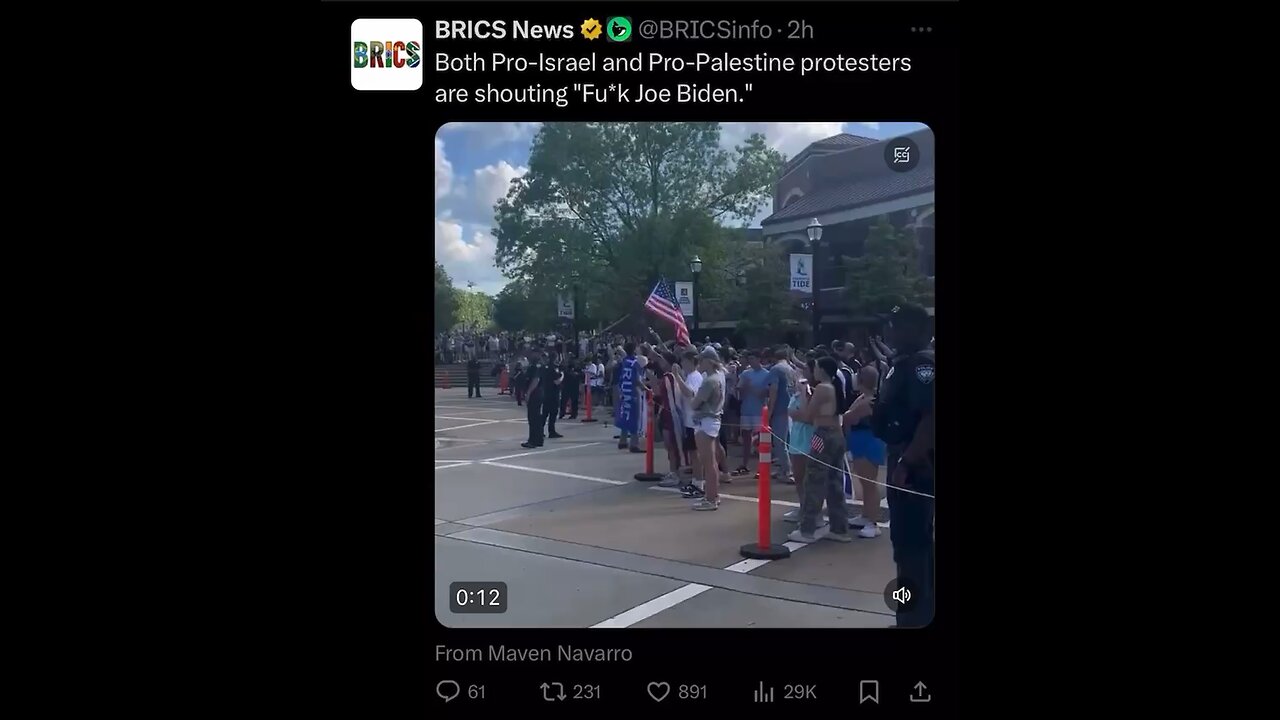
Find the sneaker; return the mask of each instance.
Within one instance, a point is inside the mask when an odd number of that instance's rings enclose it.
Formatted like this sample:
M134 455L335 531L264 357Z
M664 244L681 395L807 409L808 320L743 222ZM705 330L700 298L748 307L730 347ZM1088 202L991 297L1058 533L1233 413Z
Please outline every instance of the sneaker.
M547 436L548 438L555 439L563 438L564 436L562 434L556 433L552 433Z
M619 449L626 449L627 445L625 443L621 443L617 445L618 450Z
M523 447L529 449L540 447L539 445L534 445L527 442L523 442L525 443L521 443L521 447Z
M782 519L787 522L794 523L799 523L801 518L801 512L799 509L795 509L783 514ZM817 527L821 528L827 526L829 523L828 515L822 515L817 523Z
M637 447L633 447L629 449L631 453L644 453L647 451L645 450Z
M704 498L693 505L692 509L696 511L713 511L718 509L719 501L711 501Z
M823 539L841 543L850 543L852 540L848 532L842 533L828 532Z
M798 529L788 534L788 539L795 542L806 543L814 543L818 538L814 535L805 535Z
M657 487L670 488L678 487L681 481L673 474L669 473L658 483Z
M689 485L682 488L682 496L687 499L696 499L705 497L705 491L693 485Z
M881 534L880 529L873 523L869 523L861 528L858 533L859 537L868 539L877 537Z
M869 524L875 525L872 523L862 515L858 515L853 517L849 518L848 522L849 526L854 527L861 528Z

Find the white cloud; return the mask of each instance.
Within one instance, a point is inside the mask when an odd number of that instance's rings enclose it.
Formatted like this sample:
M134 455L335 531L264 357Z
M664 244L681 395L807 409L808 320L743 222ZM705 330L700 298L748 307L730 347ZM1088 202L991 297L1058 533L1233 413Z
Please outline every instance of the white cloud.
M435 197L439 199L449 193L452 183L452 165L446 158L443 142L438 136L435 140Z
M880 122L859 122L853 124L864 126L872 130L878 131L880 128Z
M436 217L434 240L435 259L441 262L457 287L466 287L468 281L476 283L476 289L489 294L495 294L508 282L494 265L494 255L497 241L486 229L471 226L470 240L465 239L464 225L449 216Z
M504 160L494 165L489 165L475 170L471 191L475 202L482 213L486 222L491 221L494 206L498 200L507 195L511 182L527 173L529 168L524 166L514 167Z
M806 123L784 122L722 122L721 147L729 148L742 143L749 134L758 132L764 134L767 144L790 158L798 153L811 143L843 132L843 122L818 122Z
M440 128L439 132L466 136L468 142L478 147L490 147L523 139L532 138L540 126L541 122L450 122Z

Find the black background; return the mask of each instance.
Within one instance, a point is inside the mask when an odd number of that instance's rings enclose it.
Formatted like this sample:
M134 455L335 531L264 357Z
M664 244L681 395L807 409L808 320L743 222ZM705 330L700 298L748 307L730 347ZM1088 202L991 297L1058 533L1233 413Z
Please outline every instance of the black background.
M958 129L958 3L509 3L330 2L321 4L321 87L328 125L352 168L372 168L366 176L353 171L348 205L316 207L320 220L365 229L349 240L371 264L357 269L376 274L334 284L359 294L358 315L337 317L343 352L358 355L362 339L387 354L374 362L387 372L359 378L356 405L366 396L385 409L347 438L361 449L359 484L348 490L351 545L335 557L343 591L352 594L351 613L361 618L351 641L360 664L377 678L379 690L368 702L418 711L445 704L434 695L439 679L458 680L465 693L447 706L451 712L481 712L501 706L535 708L558 713L628 706L669 712L676 706L710 709L750 705L770 712L847 710L864 716L937 715L956 701L957 630L960 618L961 497L948 495L945 482L939 497L938 602L936 621L924 630L450 630L437 623L432 605L432 507L431 416L431 284L426 239L433 225L430 171L435 130L449 120L919 121L936 132L937 205L947 220L940 226L937 336L947 351L948 329L962 315L946 280L963 227L961 208L955 202L961 138ZM488 73L438 82L434 75L434 18L516 19L558 24L629 15L636 30L642 18L763 20L781 28L788 19L805 19L816 28L814 41L671 41L668 45L638 37L624 44L582 40L522 44L523 51L575 54L652 50L689 55L696 51L783 55L911 56L910 73L750 74L754 89L742 103L705 105L529 106L435 104L432 89L439 84L451 86L553 84L556 77ZM349 83L350 23L361 17L417 17L424 23L424 85L417 92L357 92ZM600 665L534 664L435 664L435 648L548 647L631 648L633 661ZM947 410L948 382L938 391L940 464L946 469L964 450L955 440L962 418ZM538 686L541 681L601 685L602 700L543 703ZM695 703L670 697L655 706L645 692L649 681L707 685L709 699ZM678 82L713 82L713 76L627 74L622 83L671 86ZM440 42L448 51L515 52L514 42ZM819 701L782 701L782 684L817 684ZM882 706L856 705L859 679L880 680ZM762 680L778 689L773 706L753 706L752 692ZM911 705L905 699L917 680L927 683L934 702ZM486 685L484 702L465 700L466 685ZM414 314L369 312L407 302L418 308ZM574 73L571 82L605 81ZM717 84L737 85L747 81L720 77ZM405 253L418 258L416 270L403 261ZM911 27L933 27L930 33L912 33Z

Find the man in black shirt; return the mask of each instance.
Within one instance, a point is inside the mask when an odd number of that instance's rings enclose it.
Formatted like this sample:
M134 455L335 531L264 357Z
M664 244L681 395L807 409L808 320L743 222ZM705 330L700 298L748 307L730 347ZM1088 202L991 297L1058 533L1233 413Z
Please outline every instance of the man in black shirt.
M561 393L564 399L559 410L559 418L564 418L567 408L569 412L568 417L575 420L578 413L579 398L583 375L580 364L575 356L571 355L565 363L563 368L564 378Z
M524 394L527 408L527 416L529 427L529 438L527 442L520 445L526 448L537 448L543 445L542 429L544 420L543 406L542 367L540 353L534 353L524 374L528 384Z
M890 342L896 351L874 407L871 426L877 437L886 442L889 485L887 496L890 512L890 531L899 580L910 585L912 599L897 610L898 627L923 627L932 620L934 609L934 416L933 409L935 364L933 352L928 349L931 336L929 317L924 309L913 305L895 307L890 317Z
M474 389L474 397L480 398L480 361L473 356L467 363L468 399L472 398Z
M540 386L543 390L543 420L547 425L547 437L553 439L564 437L555 431L555 422L559 412L561 387L564 380L564 373L544 353Z

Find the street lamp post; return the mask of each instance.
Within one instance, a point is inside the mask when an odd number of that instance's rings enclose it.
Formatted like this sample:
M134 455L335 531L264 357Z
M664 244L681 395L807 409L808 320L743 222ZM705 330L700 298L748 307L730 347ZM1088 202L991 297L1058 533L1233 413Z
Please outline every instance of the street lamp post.
M698 316L700 301L698 290L698 282L700 274L702 270L702 262L699 256L695 255L689 262L690 269L693 275L693 303L692 326L690 334L691 341L696 342L696 335L698 327Z
M811 268L813 283L812 319L813 341L815 346L819 344L819 300L821 291L818 280L818 244L823 232L823 227L815 217L806 229L811 245L812 258Z

